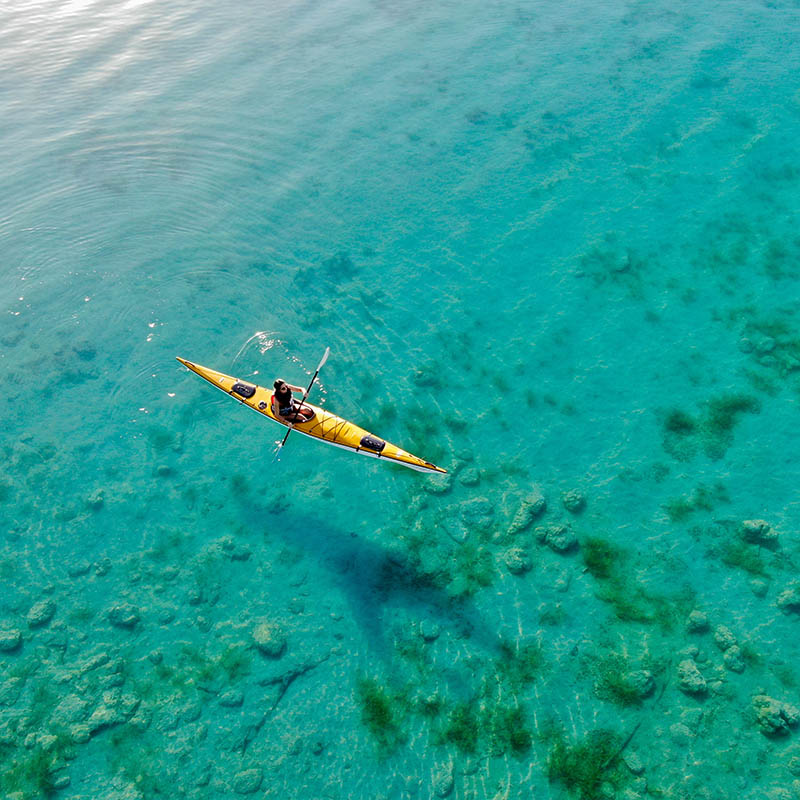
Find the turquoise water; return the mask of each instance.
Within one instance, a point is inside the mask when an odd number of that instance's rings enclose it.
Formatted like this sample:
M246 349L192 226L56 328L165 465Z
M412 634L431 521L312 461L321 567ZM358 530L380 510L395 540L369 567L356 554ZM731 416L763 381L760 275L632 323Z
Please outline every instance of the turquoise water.
M239 4L200 2L11 0L0 8L0 379L3 387L0 489L0 793L8 798L470 798L790 798L800 796L800 635L798 464L800 201L800 8L796 2L545 4L366 2ZM332 349L314 396L332 410L449 469L446 479L422 475L292 436L278 464L271 457L281 430L235 404L178 365L175 354L268 386L276 375L305 384L327 345Z

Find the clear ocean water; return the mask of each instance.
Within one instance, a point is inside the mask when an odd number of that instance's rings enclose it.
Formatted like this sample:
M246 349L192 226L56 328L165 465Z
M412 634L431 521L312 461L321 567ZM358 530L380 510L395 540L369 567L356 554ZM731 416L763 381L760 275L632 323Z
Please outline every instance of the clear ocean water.
M5 798L321 798L511 800L518 798L800 798L800 425L800 233L800 6L796 0L590 3L347 0L229 4L216 0L6 0L0 8L0 453L0 795ZM332 350L313 399L450 471L444 479L364 459L295 435L273 464L278 427L232 402L177 364L177 355L268 386L276 376L304 385L328 345Z

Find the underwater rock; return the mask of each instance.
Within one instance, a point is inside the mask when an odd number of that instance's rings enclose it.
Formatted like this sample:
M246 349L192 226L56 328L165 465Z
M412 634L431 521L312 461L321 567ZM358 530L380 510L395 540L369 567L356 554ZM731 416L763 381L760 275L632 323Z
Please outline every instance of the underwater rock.
M118 628L130 630L136 626L140 619L139 610L134 606L128 603L124 602L112 606L108 611L108 618L111 625Z
M180 719L185 722L196 722L202 716L202 704L197 700L189 700L180 710L179 715Z
M779 608L786 613L800 613L800 584L795 586L786 588L778 597L776 601Z
M725 650L723 657L724 664L727 669L740 674L744 672L745 664L742 651L737 644L733 644Z
M86 723L92 735L105 728L120 724L124 722L125 718L121 711L115 707L104 704L100 704L93 712Z
M0 706L12 706L16 703L23 688L25 682L23 678L17 676L13 676L6 679L0 686Z
M776 343L774 338L765 335L759 338L754 344L755 350L758 355L765 355L771 353L775 350Z
M69 694L62 698L53 711L51 718L51 722L54 727L59 727L68 728L72 725L83 721L87 715L89 704L86 700L76 694Z
M800 777L800 746L794 745L784 753L784 757L788 758L787 767L791 774L796 777Z
M703 709L698 707L687 708L682 711L680 715L682 723L686 725L690 730L696 733L698 730L704 714Z
M128 725L141 732L146 730L149 726L152 720L152 713L148 708L140 707L134 715L128 720Z
M441 767L434 776L433 787L435 796L439 798L446 798L452 793L454 786L454 768L452 762Z
M268 621L262 621L255 626L252 635L255 644L261 653L269 657L276 658L280 657L286 649L287 641L286 635L282 628L276 624Z
M249 560L252 554L252 550L247 546L237 542L234 547L230 552L229 556L232 561L238 561L243 562Z
M638 776L643 774L645 770L645 767L639 755L634 751L630 751L623 753L622 758L623 761L632 774Z
M96 562L94 566L95 574L99 577L106 576L112 567L112 563L109 557L103 557L100 561Z
M691 633L703 633L709 630L709 624L707 615L703 612L698 610L693 610L689 615L686 625L687 631Z
M98 511L104 506L105 493L104 489L98 487L86 500L86 507L93 511Z
M673 723L669 728L671 737L674 743L685 747L691 740L695 738L695 734L684 724L679 722L677 723Z
M586 506L586 500L585 496L582 492L573 489L562 493L561 497L563 506L569 513L578 514L582 512Z
M774 547L778 541L778 532L772 529L769 523L763 520L747 520L742 522L742 534L744 539L749 542L762 545L769 547Z
M22 636L20 630L16 629L2 629L0 632L0 652L12 652L18 648L22 642Z
M655 681L651 672L647 670L635 670L628 673L625 678L626 683L634 690L639 697L643 699L652 695L655 690Z
M769 588L769 582L762 578L753 578L748 583L750 589L754 596L761 598L765 597Z
M461 518L468 529L486 530L490 528L493 522L494 516L494 507L488 499L484 498L478 498L461 504Z
M536 528L536 536L537 540L544 543L556 552L564 554L577 549L578 545L578 541L576 536L568 524L554 524L543 527Z
M730 629L722 625L720 625L715 628L713 636L715 642L719 649L724 652L728 650L731 647L737 645L737 639Z
M108 653L104 651L93 655L88 658L78 666L78 670L79 674L83 675L95 669L108 663L110 659Z
M451 473L448 474L431 476L423 485L424 491L431 494L445 494L451 490L453 478Z
M460 474L459 482L462 486L469 487L474 487L480 485L480 473L475 467L469 467Z
M522 548L515 547L508 550L503 557L506 565L510 573L516 575L521 575L529 571L532 567L532 561L528 553Z
M244 696L242 691L237 689L230 689L222 694L219 698L219 705L226 708L234 708L242 706L244 701Z
M78 723L71 726L68 730L70 738L74 744L85 744L91 739L91 731L88 725L84 723Z
M56 609L56 604L51 598L45 598L35 603L28 612L26 619L29 627L33 628L42 627L48 624L54 616Z
M456 519L451 519L445 524L443 526L449 537L458 544L463 544L466 540L468 538L469 532L460 520Z
M528 528L532 522L546 511L546 500L543 494L539 488L535 487L523 500L512 521L508 531L509 535L514 535Z
M263 774L260 767L256 767L244 770L235 774L233 784L233 790L238 794L251 794L256 792L260 788L263 778Z
M91 568L91 564L87 559L83 559L67 566L67 574L69 578L75 578L83 576L88 574Z
M419 632L424 641L429 642L435 641L440 636L440 626L432 620L428 619L423 619L419 626Z
M568 591L571 584L572 577L570 573L566 571L560 571L555 577L553 581L553 587L557 592L564 593Z
M707 683L694 661L690 659L685 659L678 664L677 670L679 682L679 688L686 693L695 696L706 694L707 688Z
M790 728L796 726L800 721L800 710L794 706L782 702L763 694L758 694L753 699L753 708L756 714L756 722L762 733L769 737L784 735L788 733Z

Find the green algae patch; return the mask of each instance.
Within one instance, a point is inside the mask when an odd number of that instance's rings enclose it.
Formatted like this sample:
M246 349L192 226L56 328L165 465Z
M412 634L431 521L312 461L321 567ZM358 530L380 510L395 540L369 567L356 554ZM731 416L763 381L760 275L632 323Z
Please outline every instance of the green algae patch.
M761 554L761 548L755 544L749 544L741 540L728 540L723 543L720 555L722 561L728 566L740 569L752 575L763 577L768 576L767 564Z
M449 713L446 724L441 735L441 741L455 745L460 751L469 754L473 754L477 751L479 738L481 731L481 725L472 703L458 703Z
M612 731L602 729L588 733L583 739L570 741L562 732L551 734L551 745L547 765L549 782L560 784L580 800L592 800L609 795L605 790L604 784L609 784L612 790L618 789L623 785L625 778L618 766L617 759L622 743L621 738Z
M640 707L646 698L652 695L655 689L655 680L650 670L638 666L628 654L615 651L608 651L593 659L589 659L591 672L595 681L595 692L598 697L621 708ZM665 669L664 665L651 665L660 673ZM646 658L642 661L650 661Z
M15 756L8 760L4 757L4 765L0 777L0 791L3 797L8 797L17 792L24 798L42 797L47 798L54 796L56 789L53 775L54 765L54 755L36 747L33 751L16 751Z
M693 435L697 429L697 423L693 417L687 413L679 409L672 409L666 416L664 422L665 432L681 436Z
M388 754L404 741L403 723L408 705L405 693L391 690L376 679L360 675L356 682L355 695L360 711L362 722L373 737L383 753Z
M607 540L597 537L589 537L581 543L581 552L586 568L599 582L596 597L611 607L615 615L620 621L656 625L666 632L673 630L683 614L690 610L693 595L688 589L666 595L652 591L631 575L627 552Z
M733 431L741 416L746 413L758 413L760 409L760 403L754 396L742 393L729 393L709 400L702 422L701 429L704 450L707 456L715 461L722 458L733 440Z
M490 586L496 574L494 559L489 549L485 546L471 542L465 542L462 546L458 547L453 554L452 565L453 572L447 585L439 587L448 590L450 594L456 597L465 596L471 596L481 589Z
M482 542L469 539L455 546L442 548L440 542L434 543L423 535L412 534L398 537L405 543L404 564L399 564L387 561L381 566L381 586L386 589L399 586L430 587L440 590L453 600L464 600L474 595L482 589L491 585L496 575L496 568L493 554L488 545Z
M513 643L504 639L499 646L500 654L495 663L496 674L498 682L514 694L531 684L540 673L543 666L544 660L541 648L537 642Z
M707 486L703 484L698 485L690 495L671 499L666 502L663 507L671 522L684 522L697 511L711 512L718 504L731 502L726 489L722 483L718 482L712 486Z
M163 749L154 743L151 731L142 732L125 725L112 730L109 738L110 744L109 765L114 775L123 775L136 786L137 790L145 797L155 797L171 794L174 790L163 764Z
M598 537L588 537L581 542L580 551L587 571L596 578L602 580L610 578L616 571L618 566L625 556L624 551L609 541Z
M497 756L509 753L518 757L524 756L531 749L533 738L527 720L524 708L520 706L508 706L498 705L493 711L491 722L491 752Z
M655 625L666 633L673 631L691 610L695 595L688 587L672 593L664 594L652 591L635 579L616 575L599 586L597 598L610 605L619 621Z
M678 461L689 461L702 451L713 460L720 460L733 442L733 432L743 414L760 413L760 403L755 396L740 392L732 392L710 398L703 404L700 414L694 416L681 409L673 408L665 413L662 420L663 437L662 444L665 451Z
M677 408L673 408L666 413L662 422L663 432L662 445L665 451L678 461L689 461L696 455L698 448L696 437L699 427L698 421L687 412Z

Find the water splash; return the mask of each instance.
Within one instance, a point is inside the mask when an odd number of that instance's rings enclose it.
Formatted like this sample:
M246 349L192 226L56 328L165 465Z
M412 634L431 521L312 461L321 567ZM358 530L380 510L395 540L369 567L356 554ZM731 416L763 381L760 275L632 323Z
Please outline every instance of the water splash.
M279 338L269 331L257 331L248 338L241 347L234 358L233 363L237 361L254 342L260 356L265 356L273 350L279 351L283 358L284 363L297 367L309 376L313 374L313 369L308 367L301 358L291 352L289 346L286 341ZM324 385L318 377L314 385L314 391L319 393L320 397L317 402L321 405L325 403L327 391ZM270 355L272 371L276 368L275 361ZM254 374L259 374L259 370L254 370Z

